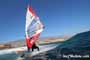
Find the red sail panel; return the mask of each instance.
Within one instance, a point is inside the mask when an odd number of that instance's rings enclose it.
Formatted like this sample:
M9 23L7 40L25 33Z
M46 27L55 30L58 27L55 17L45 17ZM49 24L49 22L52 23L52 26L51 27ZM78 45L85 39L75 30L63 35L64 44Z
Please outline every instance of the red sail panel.
M39 33L35 35L30 38L31 37L26 38L26 41L28 48L32 48L33 45L40 35L40 33Z

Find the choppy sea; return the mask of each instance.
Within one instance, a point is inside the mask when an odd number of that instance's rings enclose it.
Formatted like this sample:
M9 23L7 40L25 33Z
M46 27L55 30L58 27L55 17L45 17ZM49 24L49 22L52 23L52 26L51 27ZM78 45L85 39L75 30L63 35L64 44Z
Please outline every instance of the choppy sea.
M86 32L80 33L72 37L66 41L61 43L60 42L56 43L53 44L59 44L55 49L45 52L44 52L32 57L25 57L24 60L90 60L90 31ZM17 60L17 56L19 55L8 54L6 55L4 55L0 56L0 60ZM5 56L9 58L4 58Z

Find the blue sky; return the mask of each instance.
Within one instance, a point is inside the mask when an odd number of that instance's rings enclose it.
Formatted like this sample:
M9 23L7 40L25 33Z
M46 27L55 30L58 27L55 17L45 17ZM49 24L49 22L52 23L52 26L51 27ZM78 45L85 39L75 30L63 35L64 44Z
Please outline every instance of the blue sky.
M41 36L42 37L52 36L67 35L71 35L81 32L85 31L90 30L90 0L0 0L0 42L9 41L25 38L24 36L25 34L25 23L26 9L28 4L32 5L32 6L36 13L40 18L43 23L44 23L45 27L45 29Z

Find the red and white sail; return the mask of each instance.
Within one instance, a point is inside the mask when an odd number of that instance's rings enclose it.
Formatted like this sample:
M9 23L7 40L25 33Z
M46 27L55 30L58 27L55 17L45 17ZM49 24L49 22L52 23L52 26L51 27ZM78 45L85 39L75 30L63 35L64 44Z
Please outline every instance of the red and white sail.
M38 38L40 34L43 30L43 25L40 20L38 16L36 15L31 6L29 7L28 5L26 16L26 24L25 28L26 40L27 46L30 48L32 48L32 46Z

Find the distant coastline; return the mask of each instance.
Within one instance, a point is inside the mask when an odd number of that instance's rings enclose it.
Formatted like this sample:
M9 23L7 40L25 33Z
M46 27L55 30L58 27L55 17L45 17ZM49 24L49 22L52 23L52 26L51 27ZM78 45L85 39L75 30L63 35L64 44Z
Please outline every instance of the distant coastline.
M50 37L48 38L42 38L36 41L36 44L40 45L52 43L62 42L68 39L70 37ZM0 44L0 50L5 49L14 48L19 47L26 46L25 40L23 38L22 40L12 41L5 44Z

